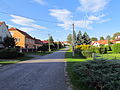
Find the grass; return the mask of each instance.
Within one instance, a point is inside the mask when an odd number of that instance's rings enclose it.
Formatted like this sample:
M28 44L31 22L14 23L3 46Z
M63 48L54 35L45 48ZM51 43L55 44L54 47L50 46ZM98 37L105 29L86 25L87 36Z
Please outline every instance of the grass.
M97 55L97 59L103 58L109 60L114 60L115 59L120 60L120 54L115 54L109 53L107 54L102 54L104 55L98 54Z
M68 75L70 79L71 84L74 86L73 89L74 90L93 90L89 88L85 85L84 85L78 81L78 76L76 76L76 75L73 71L73 66L77 63L85 61L92 60L92 58L88 58L86 59L82 57L82 55L75 54L74 58L72 55L72 51L70 50L68 51L67 51L65 56L67 61L67 69Z
M70 49L68 52L67 50L65 57L66 55L67 65L67 69L68 75L70 79L70 81L73 86L73 90L94 90L87 87L87 86L82 84L82 83L78 81L78 75L77 77L73 70L73 67L76 63L83 62L90 60L92 60L92 58L88 58L86 59L82 57L82 55L75 54L74 58L72 55L72 51ZM120 60L120 54L113 54L110 50L110 52L107 53L109 54L102 54L104 55L98 54L97 55L96 59L100 59L103 58L109 60L117 60L115 59Z
M11 60L6 59L6 61L4 60L5 61L0 61L0 65L5 65L19 63L17 62L28 60L32 59L34 57L26 56L22 56L24 57L20 57L13 59L9 59Z

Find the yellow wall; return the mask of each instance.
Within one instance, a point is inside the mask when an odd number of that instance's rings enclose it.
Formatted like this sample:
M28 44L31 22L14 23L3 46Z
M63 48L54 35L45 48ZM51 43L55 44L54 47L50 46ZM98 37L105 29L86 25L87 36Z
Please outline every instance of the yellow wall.
M12 32L12 37L16 38L20 38L20 41L18 42L16 42L16 46L20 46L21 48L25 48L25 36L18 31L16 30L13 30L9 32Z

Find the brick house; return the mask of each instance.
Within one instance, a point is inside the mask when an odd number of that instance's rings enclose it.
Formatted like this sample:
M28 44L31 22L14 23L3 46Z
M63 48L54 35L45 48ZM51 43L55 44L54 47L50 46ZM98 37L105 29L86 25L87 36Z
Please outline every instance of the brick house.
M35 43L35 39L25 32L16 28L13 27L9 29L10 32L13 38L14 37L16 40L16 46L19 46L21 48L30 48L28 49L32 48L36 48Z

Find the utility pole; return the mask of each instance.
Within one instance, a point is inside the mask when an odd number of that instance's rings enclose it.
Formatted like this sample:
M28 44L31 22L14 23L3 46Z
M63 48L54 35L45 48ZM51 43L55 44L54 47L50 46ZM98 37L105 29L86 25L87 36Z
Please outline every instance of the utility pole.
M59 40L57 44L58 50L59 48Z
M50 46L50 34L48 34L49 40L49 44L48 45L49 49L49 53L51 51Z
M73 30L72 41L72 56L74 56L74 23L71 25L73 26Z

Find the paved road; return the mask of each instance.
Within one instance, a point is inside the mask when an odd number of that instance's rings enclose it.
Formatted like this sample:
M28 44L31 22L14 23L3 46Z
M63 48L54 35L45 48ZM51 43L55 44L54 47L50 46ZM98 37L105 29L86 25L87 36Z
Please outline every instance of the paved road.
M65 82L64 69L65 64L64 55L66 50L67 49L56 52L55 53L40 57L36 57L35 59L27 61L24 61L17 64L14 64L6 66L0 67L0 90L68 90L67 86Z

